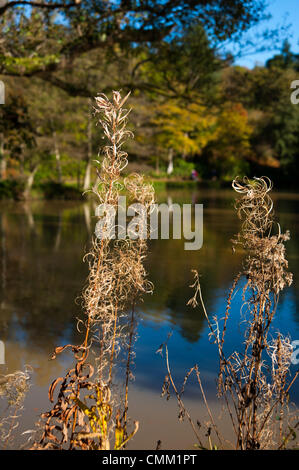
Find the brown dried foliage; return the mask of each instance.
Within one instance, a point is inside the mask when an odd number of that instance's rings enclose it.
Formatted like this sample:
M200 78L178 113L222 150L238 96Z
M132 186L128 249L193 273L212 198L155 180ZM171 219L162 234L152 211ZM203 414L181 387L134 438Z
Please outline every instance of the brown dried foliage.
M195 308L200 303L208 323L211 337L218 348L220 367L218 379L218 396L224 398L226 409L236 437L235 443L228 443L235 449L245 450L266 449L283 449L287 446L298 446L296 430L299 426L298 411L289 406L289 392L299 374L290 377L290 370L292 349L289 338L285 338L279 333L273 338L271 327L277 307L280 292L292 283L292 274L288 272L288 264L285 254L285 243L289 238L289 232L281 233L279 224L274 221L272 200L269 194L272 188L272 183L267 177L252 179L234 180L232 186L241 196L236 202L236 211L243 222L241 231L233 241L234 246L241 246L246 255L242 271L236 276L229 294L224 317L219 321L216 316L211 320L204 305L198 273L194 270L194 282L191 287L195 288L195 294L187 303ZM226 352L225 341L228 328L232 300L243 279L245 279L243 290L241 313L245 315L244 350L231 353ZM211 441L211 431L216 432L217 446L224 447L228 445L226 441L221 435L210 410L200 380L198 366L194 366L186 375L184 386L191 373L195 371L202 395L210 417L207 435L209 449L215 448ZM187 413L182 399L182 394L178 394L169 368L167 345L165 344L167 356L167 392L171 383L177 397L181 415ZM207 448L196 428L195 434L200 448ZM278 234L272 234L276 226ZM196 425L191 423L194 430Z
M143 260L146 255L147 243L143 238L114 240L105 235L101 238L94 236L90 252L85 257L89 265L89 275L82 296L82 302L85 318L78 323L78 327L84 325L86 331L81 345L68 345L56 348L53 358L67 348L72 349L76 365L63 376L55 380L49 388L49 400L55 403L51 410L42 415L43 421L41 425L42 435L34 444L33 449L108 449L112 446L116 449L123 448L131 437L137 432L138 423L134 424L132 432L127 433L128 388L134 336L135 304L142 295L152 291L152 284L147 280ZM154 191L152 186L145 183L141 175L132 175L120 183L121 172L127 164L127 154L123 149L124 142L132 135L126 128L129 111L123 108L128 96L122 98L119 92L114 91L111 102L106 96L101 94L95 98L95 114L100 114L99 123L103 128L107 144L102 150L102 161L98 160L98 184L91 190L95 195L99 204L109 205L117 210L118 199L124 189L132 202L143 204L148 212L154 199ZM124 394L122 399L116 396L113 386L113 373L118 354L122 347L127 351L127 358ZM106 233L114 229L114 218L110 220L106 213ZM91 349L95 354L95 367L87 362ZM124 329L124 324L130 324L130 329ZM57 388L59 392L55 401L54 396Z

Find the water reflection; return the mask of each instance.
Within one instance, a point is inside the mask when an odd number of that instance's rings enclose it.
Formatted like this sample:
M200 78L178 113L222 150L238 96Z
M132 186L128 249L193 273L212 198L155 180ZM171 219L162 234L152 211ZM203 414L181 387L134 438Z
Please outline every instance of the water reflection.
M46 388L53 378L57 377L68 361L67 357L61 356L55 361L48 361L55 346L79 341L75 318L80 316L80 307L74 300L79 296L87 274L87 267L82 261L94 228L94 205L90 203L35 201L31 203L0 203L0 272L0 338L5 344L6 365L0 365L0 374L22 369L26 363L34 368L34 387L28 398L25 428L32 427L37 412L29 414L36 405L36 394L42 391L39 401L41 407L47 409L47 397ZM234 276L239 270L242 254L232 254L230 239L238 230L239 222L233 209L233 191L210 190L198 192L183 191L160 194L159 202L186 203L200 203L204 205L204 244L200 251L184 251L184 240L150 240L149 255L146 262L149 275L155 286L154 294L145 298L139 309L138 336L134 373L136 378L132 393L138 394L139 402L143 393L156 393L157 403L165 372L163 360L155 354L156 349L166 338L169 330L175 331L170 343L172 366L179 380L183 377L187 369L197 362L201 367L205 384L212 389L218 366L215 348L208 340L206 322L200 310L187 307L186 303L192 294L190 286L192 279L191 269L196 268L200 273L207 310L212 314L219 314L223 311L225 298ZM298 195L276 194L273 199L283 229L291 230L291 241L286 245L290 271L294 272L294 284L282 294L275 326L295 340L299 340L298 242L299 226ZM233 347L240 341L239 320L239 304L232 309L233 326L229 344ZM141 415L141 442L143 429ZM190 397L195 393L191 386ZM154 436L147 437L154 442ZM144 410L144 418L149 413Z

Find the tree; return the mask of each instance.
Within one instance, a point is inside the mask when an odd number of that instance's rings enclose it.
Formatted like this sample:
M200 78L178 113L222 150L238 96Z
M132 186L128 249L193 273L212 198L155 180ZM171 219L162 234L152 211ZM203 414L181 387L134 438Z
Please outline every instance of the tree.
M292 68L298 72L299 70L299 54L294 54L291 50L291 46L287 39L285 40L282 47L281 52L281 53L268 60L266 63L266 67L269 68L274 68L285 69Z
M18 161L22 172L24 167L24 148L33 149L36 143L35 140L34 129L30 120L27 105L22 95L15 90L13 94L7 93L6 102L5 106L0 106L0 132L1 174L1 180L7 177L7 169L8 157Z
M248 122L248 114L241 103L229 103L228 101L220 111L217 120L214 133L212 138L205 149L205 157L208 158L209 164L217 174L221 174L222 178L231 180L230 179L237 174L244 174L248 169L248 165L247 161L251 158L252 154L250 139L252 133L252 129Z
M213 131L214 119L204 106L195 102L185 103L177 101L172 101L156 105L155 112L155 116L152 121L155 127L154 135L154 139L160 152L167 151L168 165L167 173L172 174L174 166L174 156L178 155L185 159L189 156L201 153L203 148L211 138Z
M164 1L148 0L109 0L105 1L95 0L83 0L77 4L73 2L37 2L28 0L8 2L0 10L0 32L3 39L0 45L0 74L14 76L37 76L77 95L92 96L85 83L75 86L58 73L70 70L77 57L98 49L104 50L106 56L117 48L125 54L129 52L134 55L139 47L158 44L163 40L170 42L181 36L183 30L192 23L199 24L214 41L222 41L226 38L231 38L259 21L265 8L261 0L190 0L168 0ZM123 88L128 84L122 83Z
M136 88L143 87L148 94L153 97L158 93L169 98L174 98L181 97L189 101L199 97L207 103L215 102L216 98L215 89L219 79L217 73L223 66L225 62L217 53L216 48L212 46L206 32L202 26L197 24L191 24L183 30L181 35L170 41L162 41L149 48L141 54L139 63L135 64L132 74Z
M283 167L284 171L294 175L295 163L298 157L299 136L298 132L298 116L299 108L290 102L290 83L296 79L296 71L293 66L286 66L289 62L287 57L294 57L285 43L285 59L281 61L282 57L275 56L275 60L269 60L267 67L256 67L252 70L236 67L231 68L225 72L223 83L223 96L235 103L239 101L248 111L248 119L253 131L250 138L253 159L258 165L276 168Z

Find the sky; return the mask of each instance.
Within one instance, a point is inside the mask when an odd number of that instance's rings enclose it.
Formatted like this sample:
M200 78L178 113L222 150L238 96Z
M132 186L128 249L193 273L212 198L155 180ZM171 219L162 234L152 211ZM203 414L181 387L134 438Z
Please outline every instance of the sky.
M252 36L256 30L260 31L266 28L275 28L277 25L290 24L290 28L287 36L290 43L292 52L299 54L299 0L270 0L268 11L272 16L271 20L268 21L261 24L256 28L251 28L250 35ZM260 65L264 65L265 61L273 56L274 54L279 52L279 49L275 50L270 50L260 53L254 53L237 59L235 63L252 69L256 64Z

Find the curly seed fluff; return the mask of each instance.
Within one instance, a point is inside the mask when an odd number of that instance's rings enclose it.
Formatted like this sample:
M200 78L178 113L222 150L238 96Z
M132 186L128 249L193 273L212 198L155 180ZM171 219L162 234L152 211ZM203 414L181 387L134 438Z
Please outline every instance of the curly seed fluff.
M274 220L272 199L269 194L272 188L272 182L266 177L250 179L246 178L233 180L232 186L239 195L235 207L242 222L241 229L233 241L235 246L240 246L245 254L245 258L242 269L235 278L227 300L225 312L222 319L213 318L213 324L206 311L202 297L198 274L195 270L194 283L195 295L188 303L196 307L198 296L210 330L210 336L218 347L219 358L218 397L224 397L227 411L237 438L233 448L244 450L285 448L289 441L296 439L295 429L299 426L298 409L291 409L288 402L290 389L298 376L298 371L292 378L290 373L291 355L292 351L290 340L279 333L274 335L271 328L278 303L280 292L292 283L292 275L288 270L288 263L285 255L285 243L290 237L289 232L282 234L278 223ZM231 303L243 279L241 311L245 327L243 346L237 351L227 351L226 337L229 326Z
M273 229L275 225L273 214L273 202L269 195L272 188L272 183L266 178L255 178L251 182L245 177L242 182L237 179L233 181L233 188L241 195L236 204L236 208L239 216L243 221L241 232L234 243L241 244L248 254L246 261L245 274L247 276L249 285L254 286L255 291L262 292L267 296L271 293L276 295L287 286L290 286L292 282L292 274L287 272L288 262L285 257L285 247L284 242L290 240L290 234L288 230L285 234L281 233L279 224L276 224L278 228L278 235L271 235Z
M244 262L243 276L247 279L243 292L244 303L248 314L244 353L235 352L228 358L226 365L222 365L219 384L223 391L223 384L225 380L229 390L236 396L238 405L237 419L239 423L238 437L241 448L270 448L280 444L283 434L283 426L286 408L286 398L287 378L290 366L290 342L279 334L275 340L268 340L270 329L276 310L280 292L292 283L292 275L288 270L288 262L285 256L285 243L290 237L289 231L282 235L279 224L274 221L273 202L269 194L272 188L272 182L266 177L250 179L246 178L233 180L232 186L240 196L236 202L236 210L242 222L241 231L233 241L235 245L241 245L247 255ZM272 367L270 377L263 351L269 352L272 362ZM279 411L281 419L278 431L273 418ZM277 234L272 233L277 226Z
M2 404L4 404L4 408L1 412L0 427L0 447L4 446L3 448L11 447L14 439L14 435L13 431L18 427L19 423L18 419L20 418L24 406L23 406L25 399L30 387L30 368L26 367L25 371L17 371L1 376L0 377L0 396Z

